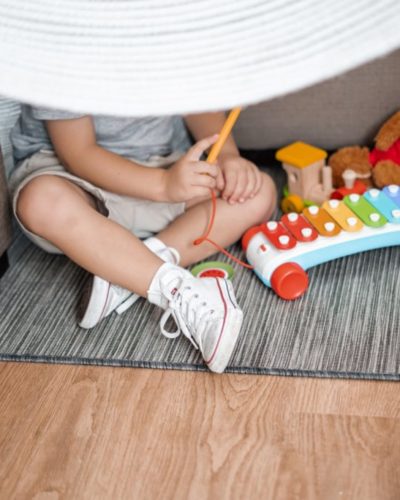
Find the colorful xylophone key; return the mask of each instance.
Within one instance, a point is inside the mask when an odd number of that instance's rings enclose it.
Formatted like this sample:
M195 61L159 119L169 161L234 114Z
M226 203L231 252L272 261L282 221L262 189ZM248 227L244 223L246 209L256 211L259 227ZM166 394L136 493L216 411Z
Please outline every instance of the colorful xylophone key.
M283 215L279 221L270 221L248 230L243 237L242 243L247 259L254 267L254 271L264 284L272 288L282 298L292 300L302 295L308 287L308 279L306 269L337 258L377 248L400 245L400 187L392 185L381 190L371 189L361 196L352 194L341 200L327 200L321 207L313 206L306 208L302 214L292 213Z

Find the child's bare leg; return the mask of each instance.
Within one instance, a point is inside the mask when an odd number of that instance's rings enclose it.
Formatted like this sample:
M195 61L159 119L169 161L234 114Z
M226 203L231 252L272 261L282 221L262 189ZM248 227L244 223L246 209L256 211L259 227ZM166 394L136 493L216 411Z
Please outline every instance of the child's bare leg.
M160 322L161 333L169 337L174 337L182 333L200 350L209 368L216 372L222 372L228 364L242 325L243 314L236 302L232 285L229 281L200 279L195 278L187 271L173 264L165 263L155 255L141 242L128 231L97 212L90 197L78 187L67 180L54 176L41 176L31 181L21 192L18 203L18 216L28 229L53 243L78 264L98 277L137 293L165 310ZM191 241L202 231L208 220L209 200L191 208L185 216L175 222L165 233L165 241L169 238L185 258L185 265L214 252L213 247L192 250ZM224 228L228 219L232 217L237 219L243 208L220 203L214 230L215 236L225 245L236 239L247 226L257 222L263 218L273 206L274 193L265 182L262 191L269 201L263 201L259 195L248 202L247 209L253 213L249 217L245 211L241 223L237 224L234 231ZM104 305L108 314L115 309L100 297L89 316L96 316L86 328L94 327L103 317ZM164 328L170 315L175 319L177 330L172 332ZM101 304L100 313L97 317L97 303Z
M121 226L102 215L95 209L93 201L87 193L69 181L60 177L43 175L34 179L23 188L18 201L18 216L29 230L51 242L65 253L69 258L88 271L113 283L146 297L148 288L154 275L163 262L149 250L145 246L141 241Z
M267 220L275 209L277 199L276 190L272 179L263 173L263 185L255 197L244 202L232 205L221 199L217 199L217 206L215 222L209 238L223 247L227 246L238 240L248 228ZM182 266L187 266L203 259L213 254L217 251L215 247L207 242L194 246L193 241L202 235L209 223L211 208L211 202L207 200L188 208L186 212L172 223L157 236L168 246L176 248L180 254Z

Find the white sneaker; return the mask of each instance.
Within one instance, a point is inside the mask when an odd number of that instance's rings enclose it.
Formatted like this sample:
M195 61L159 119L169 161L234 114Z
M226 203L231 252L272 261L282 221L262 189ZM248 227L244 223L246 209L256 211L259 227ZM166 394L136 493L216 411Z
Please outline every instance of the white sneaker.
M114 311L118 314L122 314L138 300L140 296L128 290L113 284L99 277L94 275L89 286L85 291L80 304L81 318L79 322L79 326L86 329L92 328ZM143 242L149 249L164 261L178 264L179 260L179 254L175 249L168 247L157 238L151 237Z
M210 370L219 373L224 371L229 361L237 340L243 320L243 314L236 301L231 281L220 278L196 278L189 272L176 266L164 264L165 272L161 271L159 275L159 287L168 304L160 322L161 331L166 337L175 338L182 332L202 354L204 359ZM168 332L165 327L168 320L172 316L178 328L175 332Z

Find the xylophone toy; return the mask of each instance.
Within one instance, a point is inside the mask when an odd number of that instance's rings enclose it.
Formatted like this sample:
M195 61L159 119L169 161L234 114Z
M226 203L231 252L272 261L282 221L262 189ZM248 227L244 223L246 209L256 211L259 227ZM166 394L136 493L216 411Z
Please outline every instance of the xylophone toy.
M400 185L389 185L382 190L372 189L362 195L352 194L340 200L335 199L327 200L319 207L315 205L305 208L301 214L293 212L283 215L280 221L270 221L249 229L242 238L242 243L248 262L253 266L256 274L266 286L271 287L281 298L292 300L301 296L308 288L308 278L305 271L309 268L337 258L373 249L392 246L400 244Z

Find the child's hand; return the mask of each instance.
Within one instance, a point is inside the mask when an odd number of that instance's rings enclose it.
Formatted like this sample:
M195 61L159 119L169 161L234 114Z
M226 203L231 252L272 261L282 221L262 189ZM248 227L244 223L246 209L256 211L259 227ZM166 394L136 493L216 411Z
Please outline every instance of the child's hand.
M207 196L211 195L209 189L213 189L217 187L217 178L222 179L219 166L210 164L204 161L199 160L203 153L218 140L218 134L202 139L193 145L183 157L165 172L164 183L165 181L164 190L166 199L171 202L179 202L188 201L194 198Z
M235 154L227 154L220 157L218 163L221 169L224 179L224 185L221 192L221 197L231 204L242 203L248 199L254 197L258 192L261 186L262 182L261 174L257 166L251 162Z

